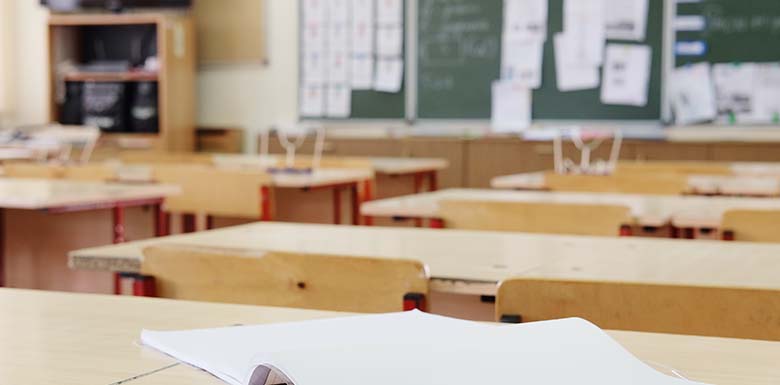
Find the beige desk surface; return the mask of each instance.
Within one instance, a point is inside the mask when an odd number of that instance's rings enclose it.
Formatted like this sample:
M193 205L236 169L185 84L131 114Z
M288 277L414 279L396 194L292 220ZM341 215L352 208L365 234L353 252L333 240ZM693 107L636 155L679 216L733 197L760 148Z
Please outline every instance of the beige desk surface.
M179 193L180 189L176 186L153 184L140 185L109 183L71 181L40 179L0 178L0 208L21 209L29 209L33 210L82 205L95 205L122 201L161 198Z
M427 264L434 279L432 285L434 290L458 293L494 295L497 281L516 276L548 278L570 278L766 288L780 288L780 245L733 242L672 240L666 239L586 237L405 228L355 227L277 223L255 223L235 227L73 251L69 254L71 268L89 270L139 272L143 247L159 244L177 244L216 247L227 247L271 251L302 252L381 258L407 258L419 260Z
M747 174L730 176L714 175L692 175L688 177L688 186L691 192L702 194L749 195L756 196L777 196L780 192L780 168L778 176L768 175L764 176ZM542 190L547 188L544 172L535 172L494 177L491 181L491 187L499 189Z
M770 209L780 209L780 200L764 198L681 196L560 192L516 191L472 189L448 189L439 191L371 201L363 203L361 207L361 215L380 217L438 218L439 202L445 199L482 200L525 202L608 204L624 205L630 208L637 224L647 226L661 226L671 222L681 227L718 227L723 213L729 209L739 208Z
M449 163L446 159L428 158L412 158L390 157L369 157L368 159L372 164L375 172L383 174L410 174L418 172L431 171L439 171L449 167ZM216 154L214 157L215 163L219 165L237 165L267 167L270 164L274 164L284 157L279 155L245 155L223 154Z
M9 384L42 385L55 383L61 385L110 384L174 364L176 360L138 344L141 329L170 330L296 321L349 315L341 313L236 305L174 301L161 299L27 291L0 288L0 309L4 310L0 322L0 379ZM780 383L780 366L776 363L780 354L780 343L774 342L627 332L608 332L632 353L652 366L671 368L692 380L721 385L775 385ZM223 383L207 373L185 365L179 365L133 380L132 384L201 385L215 385Z

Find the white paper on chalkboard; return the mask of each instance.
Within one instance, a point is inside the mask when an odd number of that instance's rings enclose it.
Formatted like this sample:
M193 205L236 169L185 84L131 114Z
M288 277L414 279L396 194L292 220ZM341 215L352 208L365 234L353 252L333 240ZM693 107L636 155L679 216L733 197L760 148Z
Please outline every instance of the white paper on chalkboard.
M715 88L715 93L719 119L724 122L731 122L736 123L751 122L754 118L754 92L760 84L756 82L757 70L757 66L752 63L744 63L740 64L730 63L719 63L712 66L712 75Z
M401 90L403 79L403 69L404 65L403 60L398 58L390 59L383 59L381 58L377 60L375 73L374 86L373 85L374 90L381 92L396 93Z
M328 19L331 24L338 23L346 23L349 21L350 13L350 0L327 0L328 14Z
M325 102L325 97L322 86L315 85L301 87L299 98L300 104L300 112L303 117L323 117Z
M393 58L400 57L402 54L404 32L401 24L393 26L382 26L377 28L376 33L377 45L376 50L377 56L387 58Z
M540 87L542 82L543 42L538 40L514 40L508 39L505 35L502 51L501 78L504 80L511 80L517 84L521 84L530 89L536 89Z
M302 31L303 37L303 51L323 51L326 46L327 31L325 29L323 24L316 22L307 22L304 26Z
M605 41L606 37L605 24L605 7L604 0L564 0L564 33L569 40L576 41L576 44L570 44L567 49L571 50L571 54L576 56L576 60L582 63L589 63L598 66L602 64L603 60Z
M651 67L651 48L646 45L614 44L609 44L606 49L606 58L604 66L604 73L601 91L601 102L610 105L625 105L642 107L647 105L649 80Z
M374 79L374 60L372 55L362 54L352 54L350 71L351 79L350 83L353 90L368 90L372 88Z
M351 0L352 8L351 42L353 54L366 54L370 55L374 53L374 24L375 19L374 14L374 0Z
M345 51L332 51L328 53L329 59L328 70L328 84L348 84L351 82L350 75L350 55Z
M605 0L606 37L609 39L619 40L640 41L644 41L646 35L648 12L648 0Z
M350 41L351 39L351 33L350 24L347 22L333 22L331 21L327 29L328 30L327 37L327 49L330 51L338 51L347 52L351 51Z
M381 27L388 26L395 26L403 23L403 0L377 0L377 25Z
M755 119L759 122L776 124L780 123L780 64L776 63L762 63L757 65L755 83L755 89L753 97Z
M717 113L714 88L709 63L704 62L689 65L675 69L672 74L669 87L676 123L681 125L685 125L715 120Z
M302 83L308 85L322 85L327 82L327 57L324 53L324 51L313 51L304 51L302 55L303 65L303 76Z
M337 84L335 85L331 85L327 87L326 110L326 116L333 118L346 118L350 116L351 108L351 88L344 84Z
M492 85L492 95L491 124L493 132L502 133L521 132L529 127L531 123L531 90L524 85L510 80L495 81Z
M546 40L547 34L548 8L548 0L505 0L504 5L504 25L503 36L505 39L518 40L535 40L542 41Z
M320 25L324 24L327 19L328 11L328 4L329 0L303 0L302 7L303 17L305 25L311 23L309 22L314 22Z
M567 92L598 88L600 80L599 66L579 59L578 50L579 39L563 33L555 34L554 41L555 61L557 88L562 92Z

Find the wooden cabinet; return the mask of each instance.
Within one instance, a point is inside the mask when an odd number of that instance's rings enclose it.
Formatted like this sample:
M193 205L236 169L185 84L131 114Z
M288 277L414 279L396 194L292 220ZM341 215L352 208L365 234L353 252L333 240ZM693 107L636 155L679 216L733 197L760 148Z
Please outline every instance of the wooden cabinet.
M66 81L76 87L97 84L113 84L126 90L140 89L141 83L148 84L147 93L154 96L148 104L156 107L156 121L143 130L125 125L117 126L102 136L98 152L126 149L144 149L164 151L192 151L196 148L194 136L196 93L195 83L196 69L195 35L192 19L188 13L165 13L97 14L52 14L48 21L49 43L49 73L51 85L50 108L52 121L62 121L67 110L69 120L84 120L73 111L79 111L82 96L67 96ZM129 110L133 100L132 91L126 91L122 107ZM125 111L125 119L130 120L130 113ZM116 64L126 63L126 70Z

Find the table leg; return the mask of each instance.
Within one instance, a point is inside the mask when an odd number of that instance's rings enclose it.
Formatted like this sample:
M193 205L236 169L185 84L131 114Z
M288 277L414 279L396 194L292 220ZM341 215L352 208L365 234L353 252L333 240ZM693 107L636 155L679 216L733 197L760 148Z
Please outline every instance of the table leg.
M154 219L155 237L159 237L166 236L170 235L170 214L163 211L161 203L153 205Z
M436 171L432 171L428 174L429 186L429 191L433 192L438 190L438 172Z
M415 173L414 175L413 173L413 178L414 194L418 194L422 191L422 187L423 183L424 173Z
M363 183L363 195L362 199L359 199L359 203L367 202L373 200L373 191L372 180L365 180ZM373 217L369 216L363 216L362 219L363 224L367 226L373 226Z
M0 207L0 288L5 286L5 232L5 210Z
M432 218L431 220L430 218L430 228L437 229L443 229L444 227L444 221L441 219L436 218Z
M271 194L270 187L266 186L262 186L260 191L261 217L261 221L271 221L273 220L271 200Z
M341 224L341 187L333 187L333 211L334 209L333 216L333 220L334 224Z
M196 231L196 216L193 214L182 214L182 232L185 233L192 233Z
M352 225L360 225L360 198L359 187L357 183L350 186L352 211Z
M125 218L124 207L120 206L113 207L113 244L123 243L126 241L125 236Z
M206 220L205 227L206 225L206 230L210 230L213 229L214 216L210 215L206 215Z

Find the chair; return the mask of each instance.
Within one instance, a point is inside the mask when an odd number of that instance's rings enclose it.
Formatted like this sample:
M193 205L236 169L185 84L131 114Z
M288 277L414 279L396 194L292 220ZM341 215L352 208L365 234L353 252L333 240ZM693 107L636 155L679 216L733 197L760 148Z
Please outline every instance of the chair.
M143 252L142 273L155 278L157 296L166 298L272 306L292 307L323 310L358 312L393 312L416 307L424 309L424 300L428 293L428 269L418 261L395 259L378 259L294 253L266 252L241 250L198 248L170 245L147 247Z
M725 176L734 174L729 164L717 162L673 161L654 161L650 162L618 162L616 169L616 174L620 175L625 174L633 175L642 174L678 174L689 175L693 174L700 175L723 175Z
M565 204L551 203L462 200L461 200L444 200L440 203L439 212L447 228L470 230L503 231L579 235L606 236L618 236L625 233L626 229L633 221L628 207L613 205Z
M681 195L688 192L688 176L681 174L641 174L593 175L563 175L550 172L545 175L545 184L551 191L590 192L636 194L671 195Z
M753 242L774 243L780 242L780 216L780 210L735 209L726 211L723 215L721 224L723 239L728 240Z
M780 290L633 283L565 280L519 279L503 281L498 290L496 306L496 318L505 322L529 322L570 317L579 317L589 320L604 329L619 330L771 340L780 340Z
M201 165L179 164L163 164L153 166L153 179L158 182L180 186L182 193L165 199L165 211L182 214L203 214L222 217L254 219L259 220L271 210L270 205L267 200L268 191L263 191L270 179L266 173L258 170L234 169L223 169Z

